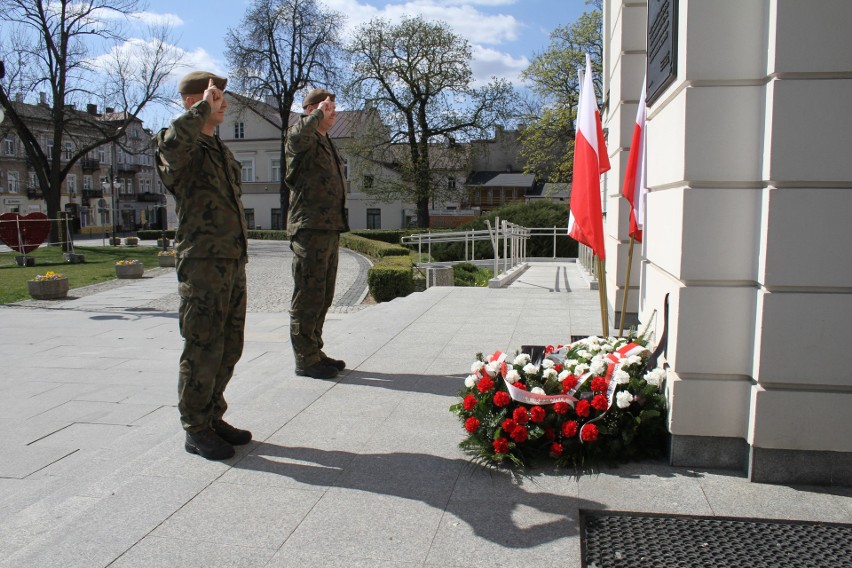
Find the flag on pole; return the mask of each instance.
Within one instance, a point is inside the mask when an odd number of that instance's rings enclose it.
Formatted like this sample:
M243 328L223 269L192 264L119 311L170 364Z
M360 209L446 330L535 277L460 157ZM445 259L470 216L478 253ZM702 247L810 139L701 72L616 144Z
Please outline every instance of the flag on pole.
M596 103L590 57L587 53L585 74L581 74L581 85L577 116L577 124L574 151L573 176L570 207L569 235L576 240L590 247L598 258L605 259L603 222L601 200L600 175L610 169L600 116Z
M633 237L636 242L642 242L643 226L644 204L646 189L645 179L646 159L646 105L645 101L646 93L645 79L643 82L642 91L640 97L624 181L622 193L631 205L629 235Z

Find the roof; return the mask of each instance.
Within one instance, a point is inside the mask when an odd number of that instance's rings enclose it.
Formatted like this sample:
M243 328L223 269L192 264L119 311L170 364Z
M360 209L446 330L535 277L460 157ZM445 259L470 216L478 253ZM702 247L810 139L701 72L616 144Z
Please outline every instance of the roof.
M467 185L476 185L486 187L514 187L533 188L535 181L535 177L533 174L513 173L489 171L476 171L467 180Z

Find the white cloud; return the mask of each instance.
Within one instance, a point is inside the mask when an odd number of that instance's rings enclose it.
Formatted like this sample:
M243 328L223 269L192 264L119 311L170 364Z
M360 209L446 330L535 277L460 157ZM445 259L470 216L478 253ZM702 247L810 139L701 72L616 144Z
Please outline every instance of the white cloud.
M473 59L471 63L471 69L478 83L487 82L494 76L508 80L516 84L520 82L519 75L530 63L526 57L515 58L511 55L501 51L480 46L473 46Z
M137 12L132 14L132 18L136 19L147 25L159 26L164 25L171 27L178 27L184 24L183 20L177 15L169 13L163 13L165 14L144 11L146 12Z

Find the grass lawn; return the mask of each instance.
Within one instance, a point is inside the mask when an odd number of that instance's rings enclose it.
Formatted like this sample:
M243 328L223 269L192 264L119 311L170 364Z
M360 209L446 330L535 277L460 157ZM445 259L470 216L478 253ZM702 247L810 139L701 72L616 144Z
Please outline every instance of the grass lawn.
M29 267L18 267L15 260L17 252L0 253L0 305L30 299L25 282L36 275L51 271L61 273L68 277L71 289L111 280L116 278L114 266L115 261L126 259L136 259L142 262L147 269L158 267L157 254L161 249L157 247L101 247L75 247L75 253L86 255L86 263L71 264L65 262L61 248L57 246L41 247L28 255L36 258L36 265Z

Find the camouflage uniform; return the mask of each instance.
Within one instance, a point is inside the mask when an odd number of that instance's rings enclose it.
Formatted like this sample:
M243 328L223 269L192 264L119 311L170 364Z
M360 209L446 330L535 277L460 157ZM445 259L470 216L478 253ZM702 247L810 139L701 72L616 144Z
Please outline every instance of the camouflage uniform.
M247 229L241 197L241 166L217 137L202 134L201 130L210 113L210 104L202 100L172 122L170 127L159 132L154 139L158 170L165 187L175 196L178 220L176 239L177 273L180 297L179 317L181 334L185 340L179 368L179 411L184 429L192 433L209 428L213 420L221 419L227 407L223 394L243 349L246 300Z
M343 174L343 162L329 136L318 134L317 127L323 117L323 111L316 109L309 115L305 115L287 131L286 158L287 172L285 180L290 190L290 201L288 217L288 230L290 234L290 247L294 254L292 267L294 286L290 312L291 320L291 338L297 367L305 368L318 363L324 358L322 332L326 314L333 301L338 261L339 234L349 230L345 213L345 186Z

